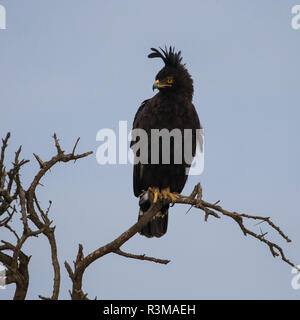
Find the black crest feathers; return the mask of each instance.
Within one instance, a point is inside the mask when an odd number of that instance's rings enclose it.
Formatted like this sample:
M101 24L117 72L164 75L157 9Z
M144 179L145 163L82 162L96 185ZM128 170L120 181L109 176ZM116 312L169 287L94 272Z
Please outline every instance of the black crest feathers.
M181 55L181 51L175 52L175 48L170 46L169 49L169 51L167 47L165 47L165 50L161 48L158 48L162 51L161 52L158 50L154 48L151 48L152 52L148 55L148 58L161 58L164 62L166 66L177 67L181 65L182 58Z

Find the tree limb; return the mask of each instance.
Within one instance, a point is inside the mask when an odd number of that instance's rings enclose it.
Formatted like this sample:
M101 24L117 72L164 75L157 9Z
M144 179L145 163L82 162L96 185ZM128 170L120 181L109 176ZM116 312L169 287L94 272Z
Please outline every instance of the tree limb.
M43 162L38 155L34 154L35 159L39 162L40 169L35 176L28 189L25 191L22 186L19 173L21 167L30 160L23 160L19 161L19 156L21 152L21 146L16 153L12 169L6 171L4 165L5 153L10 136L9 132L4 140L2 138L2 146L0 156L0 214L8 214L5 218L0 221L0 227L4 227L14 234L17 241L15 246L3 241L4 246L0 246L0 261L8 268L8 283L16 283L16 290L14 299L24 299L27 292L29 278L28 269L29 258L21 251L24 244L29 237L35 237L42 233L48 240L51 251L51 258L54 272L53 289L51 298L47 298L40 296L43 299L58 299L60 286L60 267L57 255L57 247L55 235L55 227L51 226L52 221L48 218L48 214L51 207L51 201L49 201L49 206L45 212L39 204L36 195L36 189L44 175L55 165L59 162L66 162L83 158L91 154L91 152L76 155L75 152L79 139L76 141L71 154L64 154L61 148L56 134L53 135L55 146L58 153L48 161ZM19 236L9 223L15 214L20 214L23 227L23 233ZM37 228L33 232L29 226L29 221ZM11 256L2 252L7 249L11 252ZM19 200L18 204L12 207L12 202ZM15 209L18 205L19 210Z
M82 281L84 273L88 266L98 259L109 253L114 253L129 258L141 260L146 260L158 263L165 264L169 263L169 260L159 259L142 255L137 255L124 252L119 248L144 227L161 208L164 200L159 200L154 204L153 204L140 220L113 241L95 250L84 258L83 252L83 248L80 243L76 260L74 263L74 271L66 261L65 265L72 283L72 290L70 293L73 300L87 299L87 294L82 291ZM281 229L272 222L269 217L265 217L250 215L242 213L232 212L224 209L218 205L219 201L213 204L202 200L202 188L199 182L194 188L190 196L178 195L173 204L188 204L203 211L205 215L205 222L210 215L220 220L221 215L229 217L237 223L245 236L249 235L259 240L267 245L274 257L278 256L291 266L299 270L299 268L286 257L281 247L265 238L265 234L258 234L250 230L245 227L243 219L252 220L259 220L266 223L288 242L292 241L283 233ZM277 248L277 252L273 250Z

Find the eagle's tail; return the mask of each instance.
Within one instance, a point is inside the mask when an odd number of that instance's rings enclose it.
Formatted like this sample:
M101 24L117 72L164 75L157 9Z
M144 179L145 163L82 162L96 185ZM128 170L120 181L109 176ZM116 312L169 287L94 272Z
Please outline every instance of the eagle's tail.
M152 218L152 220L141 229L140 234L150 238L151 237L160 237L164 235L167 231L168 221L168 212L169 204L165 206ZM138 219L138 221L149 208L150 208L151 202L149 201L147 193L145 195L141 197L139 202L140 208Z
M168 221L168 209L167 207L164 211L162 210L156 214L148 224L141 229L140 234L145 236L148 237L160 237L164 235L167 231ZM140 210L138 219L140 219L143 215L144 211Z

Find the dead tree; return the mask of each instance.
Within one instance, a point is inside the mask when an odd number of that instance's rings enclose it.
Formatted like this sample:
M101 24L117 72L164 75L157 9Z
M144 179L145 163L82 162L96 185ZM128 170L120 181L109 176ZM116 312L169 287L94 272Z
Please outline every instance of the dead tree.
M33 154L39 164L40 168L27 190L24 189L20 177L20 169L30 160L19 160L21 151L21 147L17 150L11 170L7 170L4 165L5 153L10 136L10 132L2 142L0 161L0 227L9 229L16 239L15 244L2 240L2 245L0 245L0 260L7 269L6 276L6 284L16 283L16 287L14 299L25 299L27 292L29 279L28 265L31 257L27 255L21 249L28 238L37 236L43 234L48 240L51 251L51 256L54 273L53 289L51 299L58 299L60 286L60 265L57 256L57 245L55 235L55 226L51 226L53 221L49 219L49 213L51 206L51 200L46 210L40 207L36 194L36 189L44 175L55 165L60 162L67 162L86 157L92 153L75 154L76 149L79 139L77 140L71 153L65 154L61 148L55 133L53 137L57 153L48 161L42 161L38 155ZM10 223L14 215L21 219L23 232L19 235Z
M58 300L60 288L60 263L57 256L57 244L55 236L55 227L49 217L52 201L46 209L41 208L36 195L36 190L45 174L58 163L74 161L88 156L93 152L88 152L80 154L75 153L79 141L78 137L71 153L67 154L63 151L55 133L53 137L56 150L56 154L49 161L42 161L38 154L33 154L40 167L29 187L25 190L20 177L20 170L29 160L20 160L21 146L16 152L11 169L7 170L4 163L10 132L2 141L0 160L0 228L6 228L12 233L15 239L13 243L1 239L0 250L0 262L6 267L6 284L14 283L16 287L14 299L18 300L25 299L28 290L29 278L28 266L30 261L30 256L23 251L23 244L31 237L45 236L49 242L54 275L52 294L49 298L38 296L42 299ZM83 292L82 287L84 273L90 264L111 252L127 258L149 261L162 264L168 264L169 260L151 257L144 254L136 254L125 252L121 250L122 245L139 232L161 208L163 199L153 204L140 220L110 243L101 246L85 256L83 252L83 247L80 243L73 269L67 261L64 264L72 283L72 287L70 291L71 299L76 300L88 299L87 294ZM266 223L286 241L291 242L287 235L268 217L257 216L225 210L219 204L220 200L213 204L202 200L202 186L198 183L189 196L180 195L173 204L183 204L200 209L204 214L204 218L206 222L209 216L219 219L225 217L232 219L237 224L244 235L252 237L267 245L274 258L278 256L284 261L294 268L298 269L285 255L282 248L277 244L272 242L266 238L267 233L257 233L245 227L245 221L255 220L259 223ZM17 232L11 222L14 216L18 216L22 227L21 234Z

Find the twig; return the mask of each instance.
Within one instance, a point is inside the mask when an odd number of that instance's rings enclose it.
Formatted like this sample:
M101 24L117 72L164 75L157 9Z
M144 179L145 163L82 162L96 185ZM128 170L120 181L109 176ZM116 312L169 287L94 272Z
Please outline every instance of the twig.
M145 260L150 261L157 263L164 264L168 264L170 261L171 260L159 259L153 257L149 257L144 254L140 255L133 254L129 253L127 253L119 249L118 249L113 252L115 253L122 256L129 258L141 260Z

